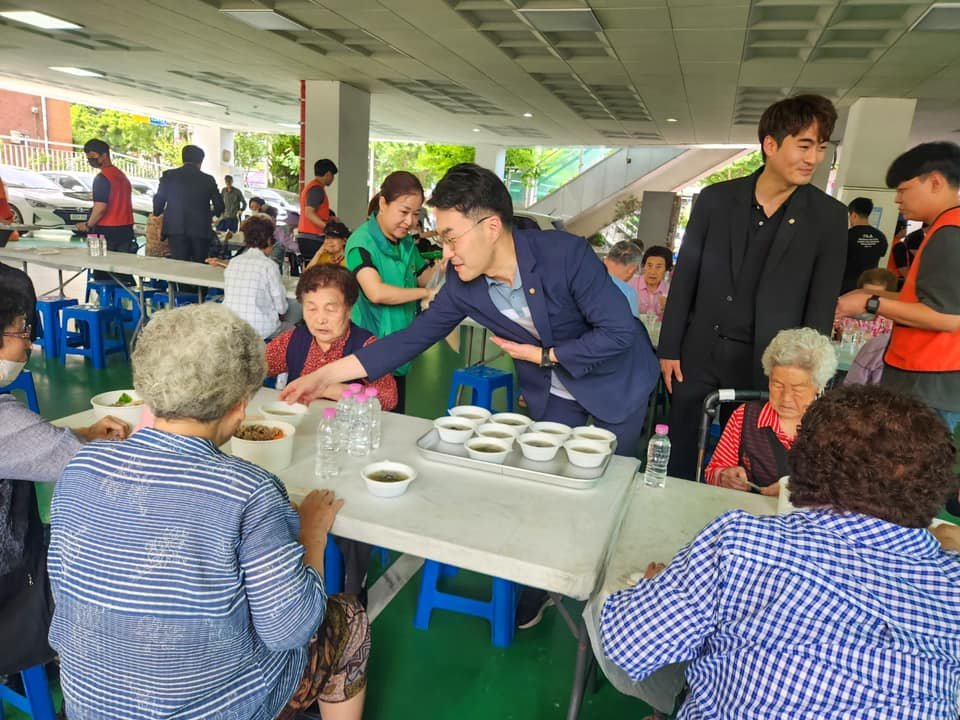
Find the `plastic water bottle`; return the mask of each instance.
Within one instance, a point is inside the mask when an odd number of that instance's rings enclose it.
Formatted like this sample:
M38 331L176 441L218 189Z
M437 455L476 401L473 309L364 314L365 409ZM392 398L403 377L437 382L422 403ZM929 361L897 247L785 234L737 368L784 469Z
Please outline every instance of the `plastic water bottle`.
M347 447L348 455L355 457L362 457L367 455L371 452L370 435L370 404L365 394L361 394L356 396L351 419Z
M379 449L381 442L382 408L378 398L378 389L369 385L364 391L369 406L370 422L370 439L371 449L375 450Z
M316 440L315 474L316 480L325 481L338 477L341 471L342 459L342 442L337 420L337 412L335 408L324 408L323 418L318 426Z
M644 485L652 487L664 487L670 455L671 445L668 435L669 427L665 424L657 424L655 428L655 434L649 441L646 460L646 468L644 478Z
M353 391L348 387L341 392L341 397L337 405L337 416L339 429L343 446L346 447L348 441L350 425L352 419L355 402Z
M107 240L105 236L101 235L99 237L98 249L99 247L98 255L102 257L107 255L108 251L107 244Z
M285 280L290 279L292 274L291 263L289 257L285 254L284 254L281 267L282 277Z

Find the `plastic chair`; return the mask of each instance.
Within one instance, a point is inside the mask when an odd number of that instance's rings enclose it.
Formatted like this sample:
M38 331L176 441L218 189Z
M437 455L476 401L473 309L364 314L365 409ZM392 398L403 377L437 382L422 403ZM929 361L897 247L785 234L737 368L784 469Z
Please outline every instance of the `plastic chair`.
M133 332L136 328L140 321L141 313L141 308L138 300L123 289L116 288L113 297L112 306L117 309L122 323L127 332Z
M8 703L17 709L25 713L34 720L55 720L55 712L44 665L35 665L20 672L24 688L24 695L18 693L6 686L0 684L0 720L4 720L3 702Z
M19 390L25 393L28 407L34 412L39 414L39 408L37 395L33 378L31 371L27 370L22 370L16 379L9 384L0 388L0 394L5 393L9 393L15 390Z
M701 420L698 437L698 448L696 478L698 482L703 482L703 470L707 463L706 453L707 449L708 437L713 437L712 427L719 414L720 406L729 403L742 403L757 400L767 400L770 394L766 391L725 389L721 389L706 396L703 405L703 414ZM718 439L722 429L717 426L718 430L715 435L714 439Z
M44 296L37 299L37 314L40 320L40 331L42 335L38 337L44 356L55 359L59 356L58 345L60 330L60 313L63 308L78 305L77 299L63 298L56 296Z
M432 611L436 608L483 618L490 623L492 645L499 647L509 647L515 635L515 617L519 593L516 583L493 577L491 597L490 601L481 601L444 592L438 588L439 579L444 576L456 574L457 568L430 560L425 559L414 624L417 629L428 629Z
M62 309L62 322L58 346L60 363L65 364L67 355L78 355L90 358L95 368L102 369L106 367L106 355L121 352L129 359L124 329L118 309L111 307L99 307L75 306ZM108 334L111 327L117 331L117 337L110 337ZM68 327L70 319L74 321L75 331L70 331Z
M324 582L326 591L328 596L338 593L343 592L345 572L344 567L343 556L333 536L328 534L325 548L324 563Z
M111 281L94 281L92 273L88 272L85 296L85 303L92 303L91 296L96 293L98 305L105 306L113 305L115 294L119 289L116 283Z
M493 397L494 391L500 388L505 388L507 402L506 411L512 411L514 406L513 399L513 374L482 365L476 365L470 367L459 369L454 372L448 401L448 408L455 407L458 403L459 392L461 387L469 387L472 391L472 404L483 407L492 411Z

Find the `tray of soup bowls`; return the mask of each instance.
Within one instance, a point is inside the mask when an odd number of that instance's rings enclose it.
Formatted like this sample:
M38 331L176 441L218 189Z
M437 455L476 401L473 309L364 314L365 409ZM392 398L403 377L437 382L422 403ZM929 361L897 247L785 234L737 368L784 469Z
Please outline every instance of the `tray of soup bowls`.
M437 462L480 470L502 476L512 477L575 489L587 489L593 487L604 473L616 448L615 435L611 443L604 430L595 434L579 428L581 435L575 435L572 428L555 423L532 423L522 415L503 413L487 417L468 431L467 426L478 420L480 413L467 412L478 417L467 419L458 413L436 420L433 428L417 440L418 451L425 457Z

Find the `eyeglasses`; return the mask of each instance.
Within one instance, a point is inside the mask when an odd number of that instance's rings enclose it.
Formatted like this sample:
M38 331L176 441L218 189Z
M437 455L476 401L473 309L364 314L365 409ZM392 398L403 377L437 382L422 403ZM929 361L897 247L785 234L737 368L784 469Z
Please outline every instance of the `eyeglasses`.
M25 324L22 331L18 332L4 332L1 334L5 337L13 337L28 340L32 338L32 324Z
M439 238L440 242L445 245L452 245L456 243L456 241L463 237L487 220L491 219L494 215L490 215L484 217L477 221L468 229L455 236L451 236L447 234L440 233Z

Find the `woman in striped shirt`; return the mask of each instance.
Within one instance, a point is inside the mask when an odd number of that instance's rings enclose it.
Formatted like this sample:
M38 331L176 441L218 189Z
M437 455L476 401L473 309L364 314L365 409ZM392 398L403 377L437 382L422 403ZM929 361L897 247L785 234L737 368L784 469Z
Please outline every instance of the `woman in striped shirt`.
M134 385L156 417L155 424L118 443L91 443L80 450L65 470L53 501L49 571L56 604L49 642L60 653L62 686L68 715L86 720L231 718L238 720L287 720L319 699L324 717L361 718L370 643L367 615L353 596L325 596L323 558L327 533L342 502L326 491L314 491L295 509L276 475L220 451L243 419L248 401L264 379L266 366L262 341L248 324L220 305L209 303L157 313L143 332L133 356Z

